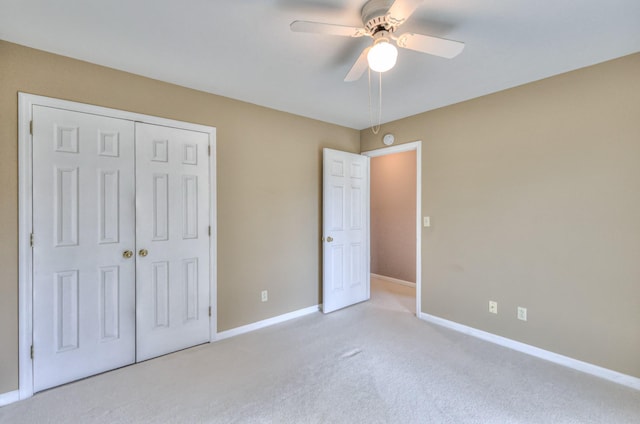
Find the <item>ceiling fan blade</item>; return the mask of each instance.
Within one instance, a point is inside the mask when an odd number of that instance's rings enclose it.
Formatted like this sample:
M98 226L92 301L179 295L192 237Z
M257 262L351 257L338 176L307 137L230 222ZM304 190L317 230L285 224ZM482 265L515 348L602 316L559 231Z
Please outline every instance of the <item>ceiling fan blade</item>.
M357 81L368 67L367 53L368 53L371 47L366 47L362 52L346 76L344 80L346 82L350 82Z
M387 13L387 17L392 25L396 27L400 25L406 21L413 13L416 9L424 0L396 0L390 8Z
M315 33L353 37L359 37L367 35L367 31L363 28L352 27L348 26L330 24L306 21L295 21L290 24L291 30L295 32Z
M462 42L424 35L411 33L405 33L396 38L397 46L425 53L450 59L461 53L464 48L465 44Z

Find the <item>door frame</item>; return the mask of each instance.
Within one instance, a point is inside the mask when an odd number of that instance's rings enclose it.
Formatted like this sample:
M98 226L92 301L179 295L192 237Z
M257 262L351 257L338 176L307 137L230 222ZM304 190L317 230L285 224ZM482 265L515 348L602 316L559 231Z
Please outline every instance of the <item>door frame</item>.
M36 105L110 117L206 133L209 138L210 153L209 158L209 184L210 206L209 223L211 227L211 236L209 241L210 269L210 302L211 308L209 342L215 341L217 332L217 224L216 201L216 128L208 126L163 118L137 113L19 92L18 97L18 175L19 194L18 257L19 329L18 351L19 371L19 400L33 396L33 363L31 357L31 349L33 337L33 262L31 239L33 221L32 138L31 132L32 106Z
M421 186L422 178L422 141L420 140L397 145L363 152L360 154L372 157L377 157L397 153L412 151L416 151L416 317L421 317L421 296L422 290L421 267L421 251L422 239L421 194L422 190Z

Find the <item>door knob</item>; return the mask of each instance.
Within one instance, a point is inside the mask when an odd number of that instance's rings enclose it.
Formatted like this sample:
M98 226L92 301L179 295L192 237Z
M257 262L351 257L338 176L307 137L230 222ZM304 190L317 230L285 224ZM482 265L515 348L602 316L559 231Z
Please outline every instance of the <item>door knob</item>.
M329 236L328 238L327 236L327 242L332 242L333 240L333 238Z
M148 251L145 249L140 249L138 253L139 253L139 256L144 257L146 257L148 255Z
M133 256L133 252L130 250L125 250L122 255L123 255L124 258L128 259L132 257Z

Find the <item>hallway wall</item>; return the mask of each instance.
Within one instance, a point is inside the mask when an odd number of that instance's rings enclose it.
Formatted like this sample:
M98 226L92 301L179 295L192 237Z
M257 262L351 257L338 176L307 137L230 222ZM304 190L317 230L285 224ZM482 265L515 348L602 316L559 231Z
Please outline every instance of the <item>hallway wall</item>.
M371 269L372 273L413 283L416 283L416 150L405 152L397 153L371 158Z

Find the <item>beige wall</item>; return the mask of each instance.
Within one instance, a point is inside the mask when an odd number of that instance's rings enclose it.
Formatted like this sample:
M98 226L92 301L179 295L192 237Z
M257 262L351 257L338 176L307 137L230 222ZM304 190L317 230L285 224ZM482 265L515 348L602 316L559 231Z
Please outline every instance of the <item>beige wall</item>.
M415 283L416 259L416 150L371 158L370 170L371 180L370 198L371 206L370 216L371 224L371 272L380 275Z
M423 212L432 217L432 228L423 229L423 308L425 312L639 377L640 369L640 199L640 53L631 56L388 124L381 132L394 132L399 142L423 140ZM17 91L27 92L214 126L218 128L218 292L219 330L224 330L319 303L321 148L328 147L354 152L383 147L377 136L328 124L156 81L0 41L0 280L0 393L18 389L17 301ZM514 319L517 305L528 307L529 322ZM487 313L488 299L499 301L499 315ZM259 302L262 289L269 289L269 303Z
M359 132L229 99L200 92L0 41L0 182L0 323L0 394L18 388L18 257L17 226L18 222L17 95L20 91L142 113L217 127L218 228L218 330L224 330L320 303L320 254L321 148L327 147L354 152L359 152ZM269 302L261 303L259 292L264 289L269 290Z
M432 218L432 227L423 229L422 262L422 311L640 378L640 174L640 53L630 56L390 123L382 128L381 133L393 132L400 142L423 140L422 211ZM361 132L362 151L383 147L380 139L366 130ZM528 322L516 320L516 306L528 307ZM489 299L498 301L498 316L487 313Z

